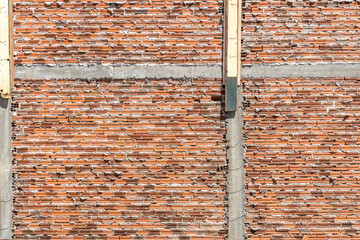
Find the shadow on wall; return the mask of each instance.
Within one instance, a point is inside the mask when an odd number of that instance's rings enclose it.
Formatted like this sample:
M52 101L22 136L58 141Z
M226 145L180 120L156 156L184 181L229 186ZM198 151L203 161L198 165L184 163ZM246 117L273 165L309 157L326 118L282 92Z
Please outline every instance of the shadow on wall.
M4 109L6 109L8 106L8 101L10 100L6 99L0 97L0 107Z

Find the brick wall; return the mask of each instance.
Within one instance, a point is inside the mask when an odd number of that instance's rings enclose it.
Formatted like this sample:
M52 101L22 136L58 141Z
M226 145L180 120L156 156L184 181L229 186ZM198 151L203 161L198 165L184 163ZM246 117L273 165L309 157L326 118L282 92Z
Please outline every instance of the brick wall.
M14 239L64 239L68 238L85 239L156 239L225 239L226 232L225 213L225 152L223 102L221 90L221 79L174 80L170 79L149 80L103 80L97 81L75 80L17 80L13 99L14 117L13 141L14 155Z
M173 1L132 1L128 0L119 2L110 0L104 1L60 1L52 2L23 0L14 0L15 52L15 64L119 64L164 63L189 64L221 63L222 47L222 23L223 1L219 0ZM330 1L326 0L314 1L268 1L251 0L243 2L243 64L279 63L295 63L360 62L360 49L358 45L359 1Z
M222 47L222 23L223 1L219 0L173 1L109 1L62 1L50 2L25 0L25 1L14 0L15 52L15 64L119 64L164 63L189 64L221 63ZM280 63L291 63L360 62L360 49L358 45L359 1L268 1L250 0L243 2L243 64Z
M282 63L295 63L354 62L360 62L360 47L358 43L359 33L358 28L360 14L359 16L360 1L333 1L327 0L307 1L303 0L295 1L273 1L245 0L243 4L243 64Z
M302 239L303 235L308 235L310 239L359 239L360 234L359 215L360 199L359 186L360 169L359 146L360 136L359 132L360 102L359 92L360 86L360 79L333 78L329 79L298 79L244 79L244 103L245 109L244 122L247 168L246 213L247 211L246 226L247 234L250 240L263 239L279 240L284 239Z
M222 0L170 1L129 0L121 1L108 0L104 1L50 1L14 0L15 54L15 64L120 64L163 63L188 64L209 63L220 63L222 51Z

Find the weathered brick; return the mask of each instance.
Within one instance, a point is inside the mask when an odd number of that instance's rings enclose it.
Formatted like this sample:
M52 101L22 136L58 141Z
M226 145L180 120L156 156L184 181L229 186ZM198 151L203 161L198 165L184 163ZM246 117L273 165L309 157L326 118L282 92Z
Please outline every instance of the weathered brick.
M359 33L357 29L359 24L359 13L360 1L331 1L327 0L307 1L303 0L297 1L290 1L250 0L248 1L243 1L243 20L242 18L243 28L242 33L243 39L242 50L243 64L295 63L356 62L360 62L360 48L358 43Z
M246 170L247 175L246 182L247 186L246 195L246 227L248 239L302 239L303 235L308 235L310 239L358 239L360 232L358 225L359 219L359 204L356 200L360 198L358 183L360 165L358 152L360 103L357 98L360 87L360 79L329 78L297 78L295 79L244 79L244 126L247 165Z
M114 236L124 236L116 239L167 239L174 237L181 239L224 239L226 231L225 214L226 203L225 194L225 130L222 98L212 101L212 97L222 96L221 79L172 80L166 79L88 81L84 80L57 80L49 81L39 80L17 80L14 100L18 105L14 111L14 177L14 239L66 239L110 239Z
M112 0L100 1L59 1L53 2L25 0L25 1L14 0L14 20L15 64L75 64L79 63L98 64L114 64L169 63L181 64L208 63L220 63L222 55L222 0L170 1L151 1L147 0L135 1L128 0L117 2Z

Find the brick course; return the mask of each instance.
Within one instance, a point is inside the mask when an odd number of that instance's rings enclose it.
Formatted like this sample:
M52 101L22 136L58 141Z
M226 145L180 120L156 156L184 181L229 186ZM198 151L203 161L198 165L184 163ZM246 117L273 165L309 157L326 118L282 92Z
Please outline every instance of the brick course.
M51 2L26 0L24 1L14 0L15 54L15 64L130 64L153 63L197 64L202 63L220 63L222 52L222 0L170 1L129 0L123 1L76 1L72 0Z
M327 79L313 78L300 79L244 79L244 127L246 151L247 171L246 210L247 214L246 223L247 236L252 240L260 239L265 240L300 239L306 234L311 240L320 239L360 239L359 210L360 189L359 184L360 171L359 145L360 137L359 133L360 101L359 93L360 85L360 79L331 78Z
M292 0L280 1L247 0L243 2L243 42L242 46L243 52L243 64L296 63L318 63L341 62L360 62L360 47L358 43L359 35L358 24L359 26L359 16L360 1L333 1L327 0L307 1L303 0L297 1Z
M225 193L225 135L221 79L206 79L182 80L164 79L158 80L101 80L97 81L77 80L17 80L13 99L14 117L13 141L14 155L14 239L21 239L191 239L225 239L226 232L225 213L226 204Z

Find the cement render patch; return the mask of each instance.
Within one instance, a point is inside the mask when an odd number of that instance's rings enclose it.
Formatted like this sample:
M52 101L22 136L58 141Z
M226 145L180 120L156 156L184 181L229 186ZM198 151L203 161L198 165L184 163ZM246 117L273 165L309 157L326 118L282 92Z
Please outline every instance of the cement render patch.
M20 79L44 79L48 80L53 79L103 79L107 78L122 79L137 79L150 78L154 79L169 78L222 78L222 65L134 65L114 66L94 65L90 66L82 65L61 65L49 66L45 65L23 66L15 66L15 78ZM360 63L331 63L327 64L312 64L290 65L255 65L249 66L245 64L242 68L242 78L262 78L266 77L273 78L297 78L301 77L305 78L330 77L345 77L356 78L360 77Z

